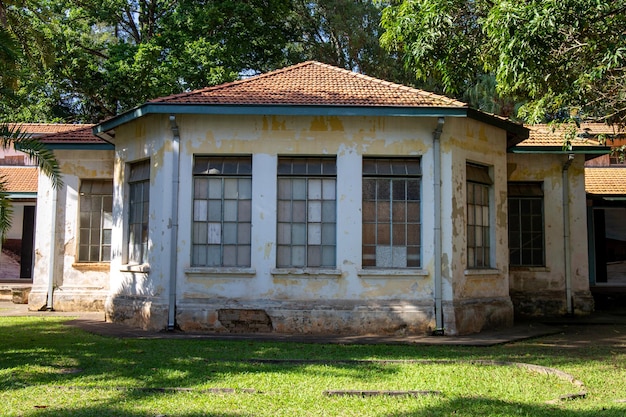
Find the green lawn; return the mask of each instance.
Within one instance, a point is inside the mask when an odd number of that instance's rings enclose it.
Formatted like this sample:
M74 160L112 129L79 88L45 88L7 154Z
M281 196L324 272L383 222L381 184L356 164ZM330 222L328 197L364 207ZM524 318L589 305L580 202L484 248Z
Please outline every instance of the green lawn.
M112 339L89 334L63 324L65 317L0 317L0 416L117 416L141 417L170 416L479 416L622 417L626 415L626 348L603 345L565 347L547 343L540 339L486 348L370 345L327 345L238 341ZM557 369L585 383L582 388L563 376L540 372L522 367L491 363L486 361L526 363ZM561 396L577 393L586 390L586 397L558 401ZM327 395L327 391L357 391L359 395ZM413 395L371 395L380 391L408 393Z

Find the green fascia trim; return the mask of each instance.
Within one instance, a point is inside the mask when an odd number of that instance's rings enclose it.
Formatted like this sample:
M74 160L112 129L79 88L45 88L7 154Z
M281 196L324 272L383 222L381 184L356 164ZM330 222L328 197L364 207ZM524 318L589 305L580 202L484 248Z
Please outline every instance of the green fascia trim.
M384 116L407 117L470 117L528 138L528 130L523 126L474 110L464 107L406 107L347 106L333 106L313 105L309 106L295 105L222 105L188 104L149 103L128 111L93 127L94 135L105 133L121 125L150 114L200 114L223 115L275 115L298 116Z
M80 143L46 143L45 147L52 150L115 150L114 145L109 143L96 144Z
M514 147L507 150L511 153L518 154L544 154L548 153L557 154L589 154L598 155L609 154L611 151L611 149L606 147L581 147L575 148L571 150L565 150L561 147L551 147L543 146L532 147Z
M37 197L37 193L35 192L11 192L6 194L7 198L14 200L21 199L36 199Z

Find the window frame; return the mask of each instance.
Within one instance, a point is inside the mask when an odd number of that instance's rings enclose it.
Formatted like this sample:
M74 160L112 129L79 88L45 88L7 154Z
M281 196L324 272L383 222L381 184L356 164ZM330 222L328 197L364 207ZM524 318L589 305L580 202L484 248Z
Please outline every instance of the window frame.
M492 230L491 219L492 189L493 181L491 178L490 167L485 165L467 162L466 165L466 209L467 269L489 269L493 268L493 263L491 251Z
M140 265L148 263L149 223L150 191L150 179L151 163L148 158L147 160L139 161L128 164L128 185L129 189L127 198L129 210L128 213L128 230L127 237L128 241L127 250L127 263ZM139 240L135 239L137 229L140 229ZM136 196L141 199L135 200Z
M111 259L111 246L113 195L113 179L82 179L79 188L79 198L78 241L77 262L82 263L110 263ZM93 257L92 249L97 248L97 256ZM94 202L99 208L97 212L94 209ZM98 229L97 236L94 237L94 231ZM94 238L99 240L94 244ZM85 257L84 250L88 250ZM97 220L98 225L93 224Z
M289 268L308 268L320 269L335 268L337 263L337 170L336 157L303 157L279 156L277 171L277 209L276 220L277 234L276 267L280 269ZM304 190L296 187L304 185Z
M197 155L194 159L193 177L192 238L191 265L195 268L247 268L251 266L252 212L252 157L248 155L211 156ZM226 235L226 230L233 232L233 226L235 232L232 238ZM234 262L228 262L226 258L232 259L234 255ZM204 249L204 261L201 255ZM243 191L245 198L240 198Z
M509 253L509 265L515 267L546 267L545 222L545 215L543 182L508 182L508 211L507 215L508 223ZM525 224L530 226L530 230L523 230ZM519 262L515 254L515 251L519 252ZM535 260L536 256L540 256L540 261ZM524 213L524 204L527 209ZM539 250L541 255L536 255Z
M421 158L389 157L364 157L362 173L362 226L361 259L362 267L366 269L420 269L422 265L422 183ZM417 206L414 211L409 210L413 205ZM369 184L373 185L373 191Z

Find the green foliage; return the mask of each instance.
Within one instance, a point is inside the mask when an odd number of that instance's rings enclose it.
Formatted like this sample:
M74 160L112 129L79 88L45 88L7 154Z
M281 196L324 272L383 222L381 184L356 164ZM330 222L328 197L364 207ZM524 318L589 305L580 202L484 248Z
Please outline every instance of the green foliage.
M485 1L447 0L408 0L396 2L384 9L381 24L385 31L380 38L383 46L403 57L406 67L413 71L417 79L433 86L444 93L459 96L478 75L484 73L481 52L481 45L484 38L481 31L480 20L486 13Z
M295 6L301 38L298 43L303 55L303 59L320 61L340 67L361 72L374 77L401 83L413 84L413 80L404 69L401 61L381 47L379 40L381 33L380 23L382 10L381 4L366 0L319 0L315 1L297 0Z
M308 59L314 59L398 82L410 81L398 60L381 48L378 42L381 6L366 0L244 0L80 0L23 0L7 4L7 16L28 16L28 36L14 37L22 50L30 50L33 42L48 53L43 61L41 55L26 53L20 61L14 100L0 98L0 109L8 119L18 121L43 121L96 122L155 98L230 81L239 77L258 74ZM10 30L18 31L17 23Z
M522 110L522 115L529 121L538 121L544 116L553 117L566 108L570 116L619 123L626 121L625 56L626 51L624 29L626 22L626 2L622 0L609 2L594 0L551 0L522 2L502 1L495 3L484 23L484 27L490 51L488 65L495 73L499 88L502 93L528 97L530 101Z
M610 123L622 123L626 121L626 51L624 29L626 22L626 1L576 0L519 1L503 0L496 1L478 0L396 0L384 10L382 24L385 31L381 39L384 46L402 56L406 64L421 82L433 85L448 94L472 99L471 90L480 84L486 75L492 74L496 81L495 100L524 103L518 115L530 122L544 121L562 117L598 120ZM472 104L484 107L485 101Z

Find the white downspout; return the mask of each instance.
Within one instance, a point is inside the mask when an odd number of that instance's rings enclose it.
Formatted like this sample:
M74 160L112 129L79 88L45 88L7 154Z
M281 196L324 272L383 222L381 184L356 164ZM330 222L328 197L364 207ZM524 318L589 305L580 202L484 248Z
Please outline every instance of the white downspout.
M442 245L441 210L442 206L441 195L441 161L440 138L445 120L443 117L439 117L436 129L433 133L433 153L434 163L433 167L434 197L434 286L436 328L434 334L439 335L444 335L444 327L442 305L442 295L443 289L442 276Z
M175 115L169 115L170 125L173 137L172 144L173 165L172 170L173 174L172 185L171 231L170 244L171 249L170 258L170 270L168 318L167 330L171 331L175 329L175 324L176 316L175 312L176 306L177 265L178 219L179 198L180 154L180 142L179 129L177 124Z
M571 261L570 244L569 193L569 183L568 170L574 159L574 154L569 154L566 162L564 163L562 171L563 197L563 211L564 233L564 251L565 273L566 296L567 314L573 314L571 279Z
M52 196L52 201L50 233L50 239L51 237L49 254L48 275L48 286L46 310L51 311L53 310L54 274L55 269L56 247L57 238L56 233L56 217L58 201L58 192L56 187L52 186L51 188Z

